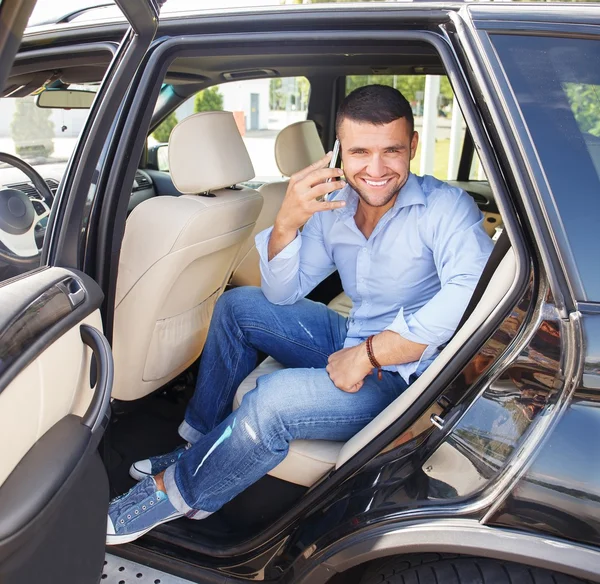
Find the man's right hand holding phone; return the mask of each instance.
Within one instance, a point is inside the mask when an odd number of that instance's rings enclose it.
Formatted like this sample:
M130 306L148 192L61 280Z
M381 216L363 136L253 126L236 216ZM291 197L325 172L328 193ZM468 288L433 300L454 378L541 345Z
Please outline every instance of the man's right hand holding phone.
M298 231L314 213L343 207L346 203L342 201L335 201L317 200L332 192L344 187L346 183L342 180L332 180L327 183L327 179L338 179L344 174L341 169L328 167L333 152L329 152L326 156L304 169L291 176L284 200L275 220L273 230L270 237L268 250L269 261L277 255L296 237Z

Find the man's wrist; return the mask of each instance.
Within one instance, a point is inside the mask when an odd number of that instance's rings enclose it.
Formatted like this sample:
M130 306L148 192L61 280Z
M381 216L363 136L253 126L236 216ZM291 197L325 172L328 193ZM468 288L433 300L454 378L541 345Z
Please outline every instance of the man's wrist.
M270 261L275 257L293 241L296 239L297 234L297 230L282 228L280 225L274 224L269 240L268 247L268 260Z
M359 345L360 350L359 353L359 359L361 370L366 372L367 375L373 368L368 355L367 345L366 341Z
M286 239L290 237L295 238L298 231L298 227L288 224L285 221L277 220L274 223L272 232L279 238L286 238Z

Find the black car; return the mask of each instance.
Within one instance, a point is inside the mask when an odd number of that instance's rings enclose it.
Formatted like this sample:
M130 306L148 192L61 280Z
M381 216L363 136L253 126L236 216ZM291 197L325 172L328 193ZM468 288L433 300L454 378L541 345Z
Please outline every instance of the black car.
M424 145L413 171L433 174L465 189L479 205L495 247L456 334L417 382L348 443L293 442L285 462L205 521L176 520L109 552L196 582L528 583L600 581L600 4L367 3L224 10L170 10L155 0L122 0L92 19L88 11L24 30L34 1L4 0L0 3L1 149L21 148L0 157L0 582L96 584L103 574L108 500L133 485L126 472L132 461L176 447L177 427L194 386L195 370L216 298L229 287L256 283L258 264L252 236L272 223L291 173L302 161L302 127L327 151L335 140L334 113L348 91L362 83L397 85L412 102ZM254 173L242 172L224 134L207 130L193 140L165 143L176 118L208 109L232 109L248 150L259 152ZM350 309L335 273L309 295L343 312ZM226 190L198 180L217 164L236 184ZM266 356L235 397L239 401L261 374L279 366ZM181 170L176 157L186 148L197 153L197 167ZM195 195L180 196L182 173L200 187ZM203 207L211 210L193 230L188 227Z

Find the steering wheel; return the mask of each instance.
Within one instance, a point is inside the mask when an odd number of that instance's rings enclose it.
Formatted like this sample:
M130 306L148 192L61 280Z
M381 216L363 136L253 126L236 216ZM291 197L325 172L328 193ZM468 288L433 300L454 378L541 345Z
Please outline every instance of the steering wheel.
M8 153L0 152L0 163L5 163L22 171L33 184L42 197L32 199L19 189L5 188L0 188L0 260L14 266L21 266L39 261L41 252L36 241L36 236L43 238L45 227L40 225L40 221L49 215L53 199L52 192L44 180L34 168L19 158Z

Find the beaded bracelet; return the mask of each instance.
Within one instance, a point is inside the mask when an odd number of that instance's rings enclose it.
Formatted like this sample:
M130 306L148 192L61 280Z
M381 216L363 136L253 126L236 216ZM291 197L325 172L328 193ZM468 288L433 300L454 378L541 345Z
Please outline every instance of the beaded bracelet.
M366 339L366 348L368 357L370 362L373 367L377 369L377 376L378 380L382 380L382 375L381 366L375 357L372 345L372 340L374 335L371 336Z

